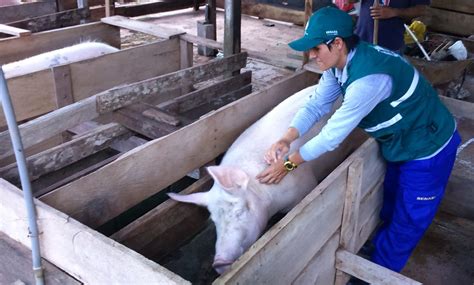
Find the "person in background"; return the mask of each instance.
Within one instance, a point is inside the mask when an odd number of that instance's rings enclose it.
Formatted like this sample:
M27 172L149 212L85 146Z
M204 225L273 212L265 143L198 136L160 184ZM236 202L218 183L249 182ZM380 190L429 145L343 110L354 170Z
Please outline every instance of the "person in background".
M348 14L336 8L327 7L319 10L310 17L303 37L289 44L291 48L300 51L309 51L323 73L315 92L305 105L297 112L285 134L271 146L263 159L270 165L257 176L258 182L269 184L278 183L293 171L298 171L297 166L333 150L358 126L378 142L381 153L387 164L384 186L383 207L380 214L383 224L373 240L375 248L372 258L373 262L397 272L401 271L409 257L431 223L439 206L455 161L457 148L461 142L453 116L441 102L436 92L426 79L410 64L397 53L360 40L353 32L353 20ZM328 112L339 97L343 99L342 104L334 113L318 135L311 139L300 148L289 153L291 143L304 134Z
M360 13L357 22L355 33L364 41L373 43L374 19L379 19L378 45L396 52L402 53L404 46L404 22L411 22L412 19L423 15L428 4L430 6L430 0L377 0L382 4L377 7L372 7L375 0L361 0Z

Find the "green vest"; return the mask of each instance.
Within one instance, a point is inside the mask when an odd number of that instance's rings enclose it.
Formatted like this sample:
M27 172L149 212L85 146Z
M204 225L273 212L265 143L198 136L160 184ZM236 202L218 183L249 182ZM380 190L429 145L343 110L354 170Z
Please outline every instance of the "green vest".
M412 66L397 54L377 46L370 45L364 42L360 42L352 59L347 67L347 80L342 86L343 94L351 83L358 79L371 74L388 74L392 79L392 91L390 96L378 104L358 125L379 142L383 156L388 161L406 161L428 156L432 154L447 142L454 132L455 124L454 118L440 100L436 92L423 76ZM371 94L366 94L369 101Z

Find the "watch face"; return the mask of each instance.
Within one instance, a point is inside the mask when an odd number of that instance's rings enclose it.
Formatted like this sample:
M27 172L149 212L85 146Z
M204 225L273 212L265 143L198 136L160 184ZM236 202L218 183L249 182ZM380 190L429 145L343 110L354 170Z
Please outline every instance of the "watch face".
M285 169L289 171L293 170L295 168L292 162L288 161L287 160L284 164Z

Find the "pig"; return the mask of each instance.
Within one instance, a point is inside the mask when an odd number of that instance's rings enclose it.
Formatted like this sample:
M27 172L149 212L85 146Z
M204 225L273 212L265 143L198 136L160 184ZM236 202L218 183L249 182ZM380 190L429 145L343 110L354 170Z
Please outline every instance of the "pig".
M31 73L50 68L56 66L70 63L92 58L118 51L118 49L103 43L97 42L82 42L82 43L36 55L22 60L6 64L2 66L6 79Z
M0 0L0 7L4 6L8 6L21 4L21 1L19 0Z
M228 270L231 264L245 252L260 236L266 227L268 220L278 212L287 212L293 207L317 185L314 160L303 164L287 175L279 184L267 185L259 183L255 177L268 166L264 160L264 155L267 149L284 134L297 110L314 94L316 85L305 89L289 97L242 133L227 151L219 166L213 166L206 168L215 182L209 192L195 193L188 195L181 195L173 193L167 194L174 200L187 203L191 203L206 207L210 211L210 216L216 227L217 239L215 248L216 252L213 264L214 269L220 274ZM292 143L290 153L299 147L318 133L322 124L316 125L304 136Z

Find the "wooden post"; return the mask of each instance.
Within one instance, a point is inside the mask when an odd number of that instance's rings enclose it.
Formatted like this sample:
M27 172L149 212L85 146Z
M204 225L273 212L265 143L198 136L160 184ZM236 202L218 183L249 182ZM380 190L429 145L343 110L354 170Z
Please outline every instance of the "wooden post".
M305 27L312 13L312 0L305 0L305 8L304 21ZM309 60L309 51L305 51L303 54L303 65L305 65Z
M379 20L377 19L372 20L374 21L373 39L373 44L377 45L378 43L378 38L379 24ZM374 0L373 5L373 7L378 7L379 5L379 0Z
M77 0L77 5L78 9L87 8L88 6L88 0ZM80 24L84 24L85 23L85 19L81 19L80 22Z
M241 0L225 0L225 25L224 48L224 56L226 57L230 56L234 54L240 53L241 47L241 34L240 36L241 28Z
M355 253L356 249L356 242L358 231L359 209L361 197L360 192L361 192L364 163L364 159L360 157L355 159L353 163L349 167L347 181L347 186L346 190L340 239L339 243L340 247L350 252ZM336 276L335 285L341 285L346 284L350 277L349 275L337 269Z
M105 15L106 17L110 17L111 16L110 7L110 0L105 0Z

